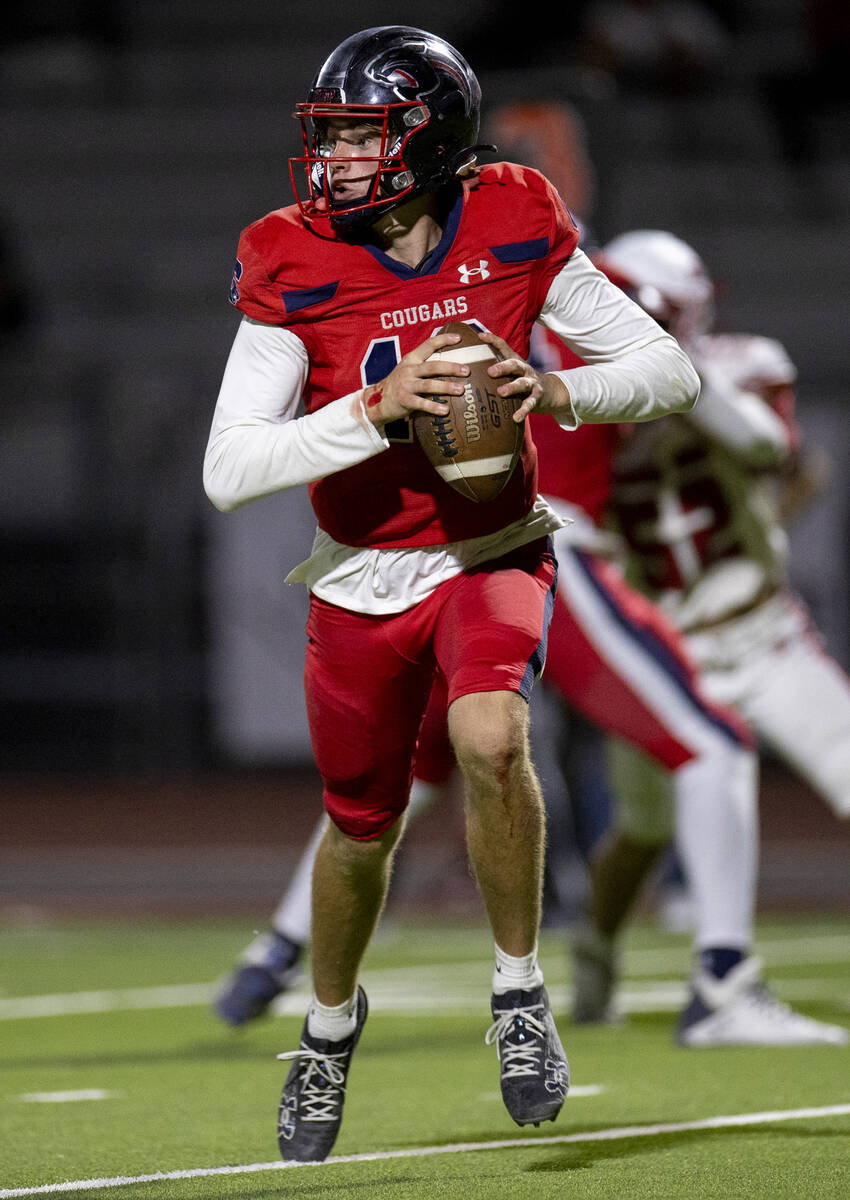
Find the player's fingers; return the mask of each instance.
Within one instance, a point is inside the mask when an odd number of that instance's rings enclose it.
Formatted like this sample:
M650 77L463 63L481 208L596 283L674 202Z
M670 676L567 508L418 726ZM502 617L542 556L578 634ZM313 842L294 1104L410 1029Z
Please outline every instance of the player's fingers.
M504 339L493 333L488 331L480 331L479 336L481 340L492 345L505 357L510 358L515 357L515 352Z
M512 396L524 396L528 394L541 395L542 390L537 373L531 368L526 366L525 371L521 373L517 372L512 374L496 387L498 394L505 397Z
M464 380L458 376L466 375L466 371L454 372L449 376L445 370L439 369L440 364L404 364L395 369L392 385L394 392L402 399L409 395L432 394L440 394L459 395L463 393L465 386Z
M542 394L542 390L536 376L527 375L510 380L496 389L502 397L517 397L522 399L513 415L515 421L519 422L536 407L538 401Z
M422 363L436 351L457 344L460 340L460 335L455 333L442 333L434 335L405 355L403 361Z
M450 360L430 360L414 365L415 373L422 378L454 376L468 376L470 368L468 364L454 362Z
M530 395L523 400L523 401L513 413L513 420L517 423L521 423L530 413L536 409L537 405L537 397Z
M420 378L411 383L410 391L417 395L434 395L447 394L458 395L463 394L465 387L464 381L453 379L438 377L432 378Z
M420 396L411 398L416 402L406 406L412 411L422 411L431 413L437 415L447 415L450 411L448 404L440 402L436 400L431 400L423 396Z
M514 356L487 366L487 370L490 375L495 378L508 375L515 376L524 376L532 372L532 368L523 360Z

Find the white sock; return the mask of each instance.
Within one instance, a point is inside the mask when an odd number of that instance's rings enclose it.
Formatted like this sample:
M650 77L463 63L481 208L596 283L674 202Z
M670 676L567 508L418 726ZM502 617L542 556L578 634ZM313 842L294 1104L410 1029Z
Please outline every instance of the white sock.
M538 964L537 957L538 951L537 946L527 956L515 957L507 954L495 943L496 966L494 972L492 989L495 994L500 995L513 990L531 990L543 984L543 974Z
M351 1035L356 1027L356 1005L357 999L356 994L338 1006L324 1006L313 996L308 1012L308 1032L312 1038L339 1041Z

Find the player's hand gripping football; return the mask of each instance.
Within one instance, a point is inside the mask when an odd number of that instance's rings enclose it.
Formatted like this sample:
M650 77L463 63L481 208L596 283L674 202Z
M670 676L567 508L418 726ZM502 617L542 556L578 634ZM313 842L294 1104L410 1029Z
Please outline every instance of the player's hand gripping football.
M437 334L427 340L403 357L394 369L381 381L364 389L364 400L367 417L379 428L389 422L410 416L412 412L423 411L441 415L448 414L448 407L439 397L449 395L462 395L464 390L463 378L469 374L468 365L442 360L427 361L435 351L457 344L461 338L456 334Z
M488 373L495 378L506 376L512 377L496 389L501 396L525 396L513 415L514 422L521 423L531 411L561 415L561 419L572 410L569 390L557 376L547 373L541 374L514 352L505 340L490 332L480 332L481 340L494 346L503 355L503 360L487 367Z

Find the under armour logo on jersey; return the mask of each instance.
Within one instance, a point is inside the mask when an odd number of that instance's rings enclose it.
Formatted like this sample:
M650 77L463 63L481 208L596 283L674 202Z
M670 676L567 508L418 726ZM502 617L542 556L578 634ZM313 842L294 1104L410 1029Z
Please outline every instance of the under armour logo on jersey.
M458 270L460 275L460 279L463 284L469 284L473 276L478 275L482 281L490 277L490 273L488 269L488 260L481 259L476 267L468 267L466 263L459 265Z

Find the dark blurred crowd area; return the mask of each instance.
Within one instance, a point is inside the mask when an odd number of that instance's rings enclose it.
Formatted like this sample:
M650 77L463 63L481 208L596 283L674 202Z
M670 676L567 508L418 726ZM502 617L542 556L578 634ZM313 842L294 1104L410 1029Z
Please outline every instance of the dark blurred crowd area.
M846 323L850 155L848 77L850 6L837 0L584 0L554 9L507 2L404 5L355 2L307 7L277 0L212 0L205 4L32 1L8 8L0 22L0 374L2 389L0 544L3 558L0 660L3 771L8 775L196 771L246 761L303 763L309 756L299 700L302 598L287 598L282 575L309 550L312 523L304 502L230 520L212 511L201 491L201 463L212 407L236 323L226 292L238 233L252 219L290 200L286 156L295 150L290 112L325 53L357 28L409 19L445 35L467 55L483 82L486 118L498 106L541 101L567 115L545 163L565 197L600 242L628 228L666 228L689 241L704 258L721 289L720 319L727 327L779 337L799 366L800 425L846 466ZM847 595L848 495L840 468L831 491L793 545L798 582L841 662L850 662ZM251 704L264 706L265 725L253 742L242 726ZM247 664L261 659L280 667L277 679L257 679ZM261 584L252 578L252 555L265 557Z

